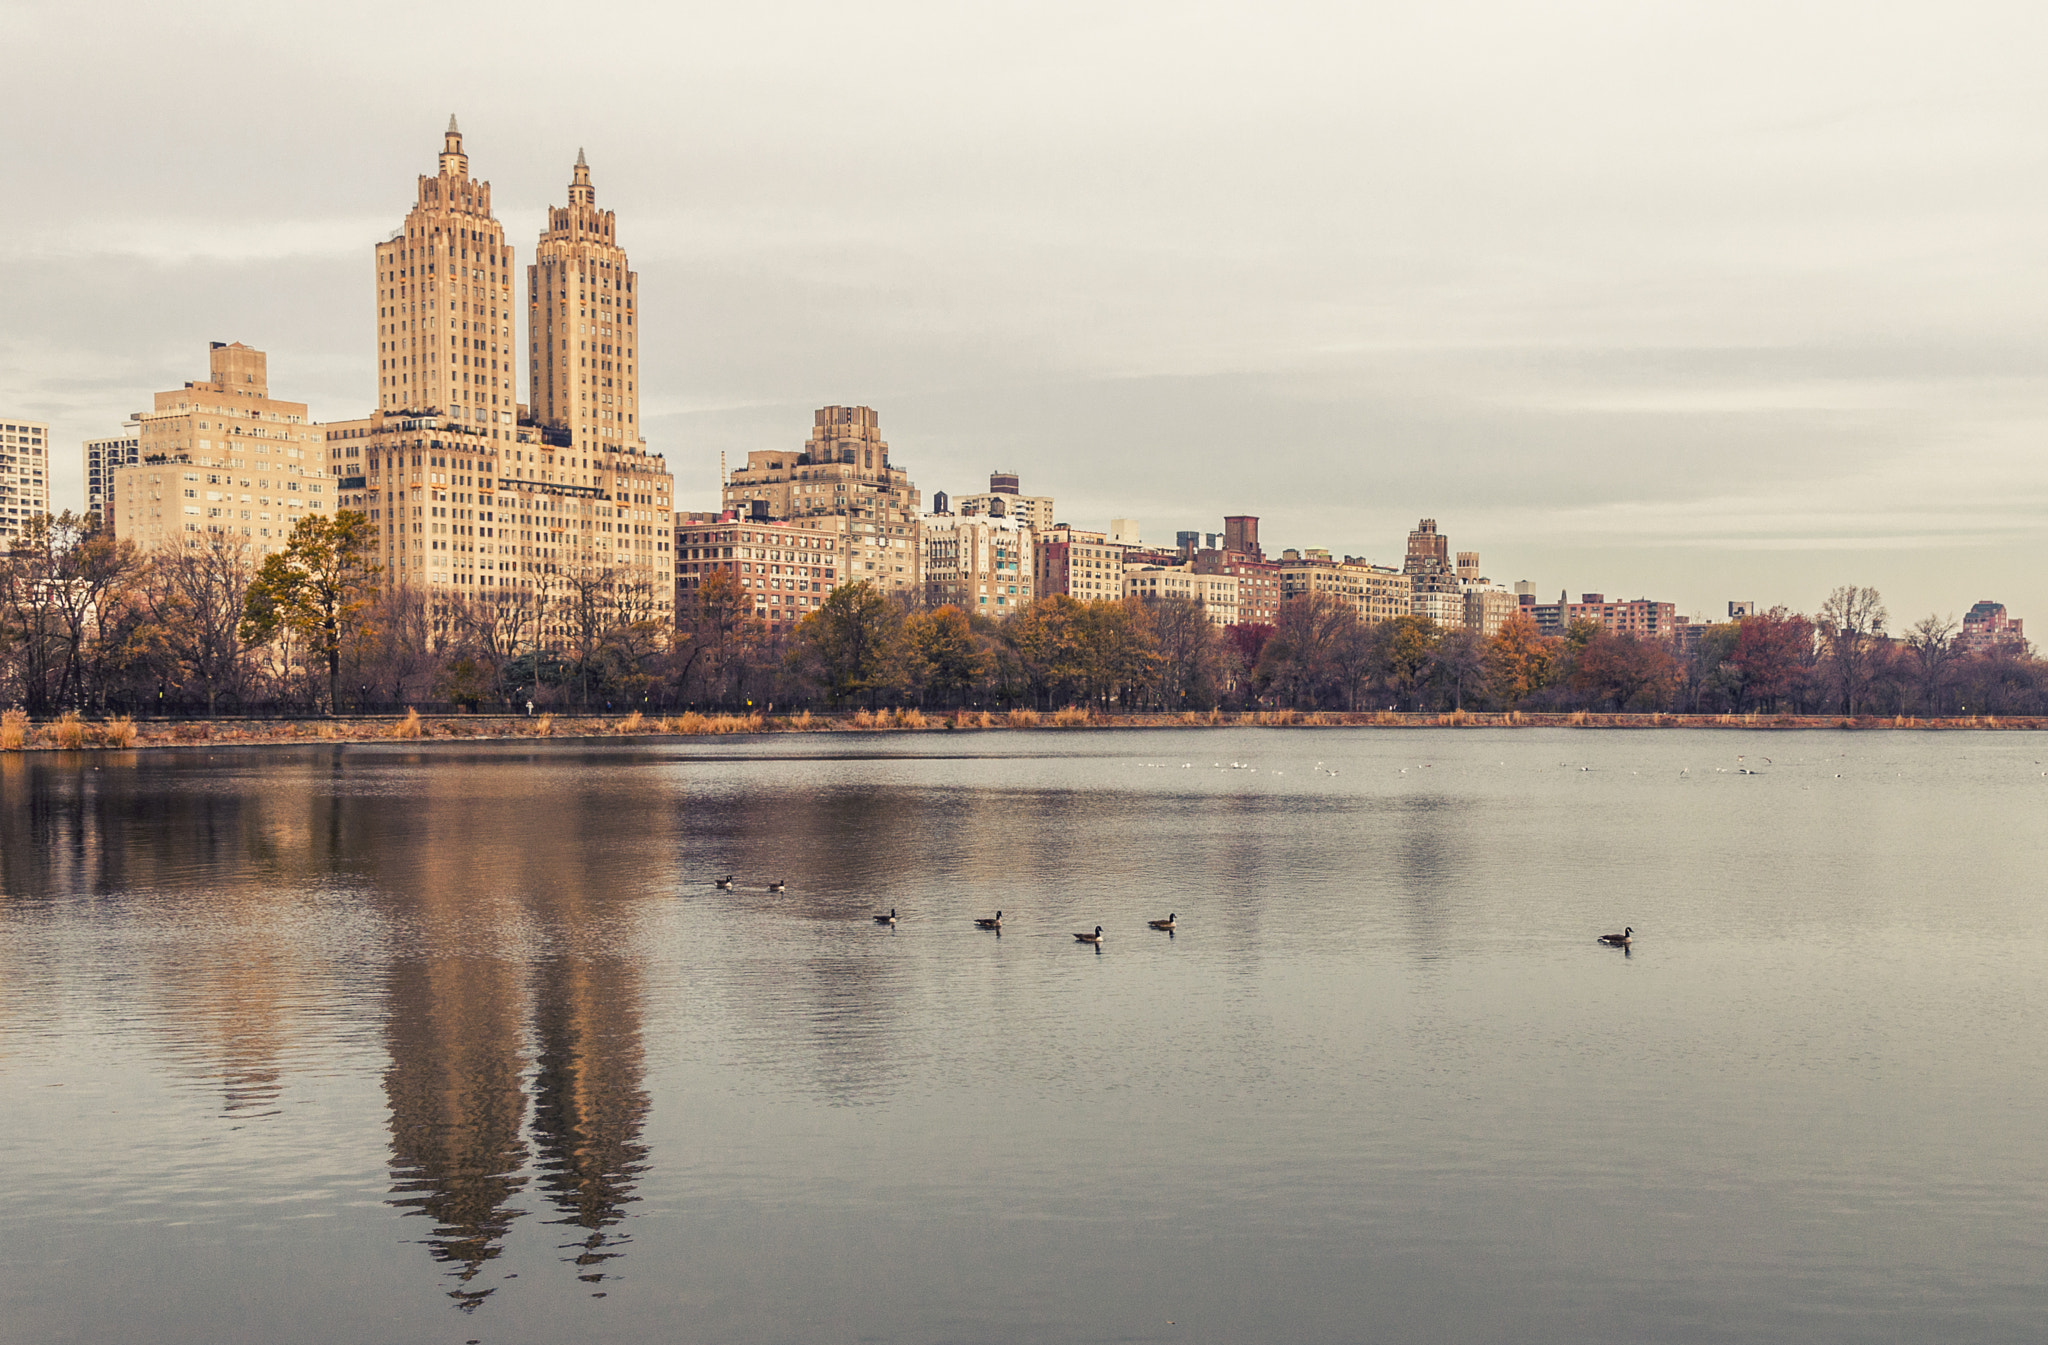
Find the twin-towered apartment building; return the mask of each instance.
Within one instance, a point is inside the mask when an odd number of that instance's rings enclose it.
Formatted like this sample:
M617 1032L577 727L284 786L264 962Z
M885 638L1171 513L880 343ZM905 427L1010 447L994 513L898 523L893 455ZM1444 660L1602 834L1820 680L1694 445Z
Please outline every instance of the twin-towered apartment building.
M137 414L134 461L102 465L103 513L118 534L150 547L226 536L259 555L280 547L297 517L341 507L361 510L371 522L386 583L440 597L531 600L581 584L663 616L673 608L673 484L664 458L646 447L640 414L642 298L611 211L598 209L587 162L579 150L563 206L551 209L525 280L528 333L522 349L516 328L517 257L492 209L490 183L472 178L461 132L451 116L434 174L418 177L414 205L391 236L372 245L371 305L377 376L374 409L360 419L313 425L303 404L271 398L264 353L236 344L214 343L207 379L156 396L153 410ZM533 400L517 397L522 365Z

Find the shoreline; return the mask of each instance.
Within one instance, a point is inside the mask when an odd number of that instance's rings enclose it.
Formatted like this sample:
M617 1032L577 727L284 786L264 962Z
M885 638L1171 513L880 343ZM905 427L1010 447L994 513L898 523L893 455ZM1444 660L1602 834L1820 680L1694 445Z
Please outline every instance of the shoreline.
M227 745L302 745L311 743L494 742L627 738L670 739L743 735L845 733L1065 732L1114 729L1506 729L1561 728L1608 730L1702 729L1876 731L2040 731L2048 728L2048 716L1968 716L1952 717L1556 712L1334 712L1269 711L1110 714L1069 710L1057 712L893 711L782 715L686 713L678 716L610 715L386 715L307 719L81 720L46 721L21 726L21 740L0 742L0 756L37 752L135 750Z

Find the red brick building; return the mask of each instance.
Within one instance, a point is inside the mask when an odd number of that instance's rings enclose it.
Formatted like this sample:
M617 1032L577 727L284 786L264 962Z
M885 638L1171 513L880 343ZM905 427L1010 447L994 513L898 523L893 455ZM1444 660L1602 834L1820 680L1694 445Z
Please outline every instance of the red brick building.
M675 602L679 619L691 609L695 591L709 574L722 571L732 576L742 592L752 597L756 615L767 623L772 634L789 634L803 615L816 608L824 596L848 575L852 519L833 515L781 521L745 521L730 511L716 521L702 521L703 516L679 517L675 532L676 560Z

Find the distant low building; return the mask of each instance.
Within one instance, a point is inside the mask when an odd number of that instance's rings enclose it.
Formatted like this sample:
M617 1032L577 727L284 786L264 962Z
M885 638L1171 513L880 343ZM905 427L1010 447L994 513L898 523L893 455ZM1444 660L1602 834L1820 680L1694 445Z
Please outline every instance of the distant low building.
M1540 604L1529 601L1533 594L1523 595L1522 612L1534 620L1540 632L1546 635L1563 635L1575 621L1587 620L1608 631L1648 639L1673 639L1676 629L1675 604L1645 599L1609 601L1600 593L1583 593L1580 602L1572 603L1562 591L1556 604Z
M2001 645L2024 646L2023 621L2009 616L2003 604L1984 599L1973 605L1963 619L1962 628L1957 640L1958 646L1968 652L1982 653Z
M1023 518L931 513L922 519L923 569L926 602L933 607L951 605L970 612L1004 618L1032 601L1034 580L1033 529Z
M849 578L856 554L865 555L866 536L855 533L853 520L845 516L817 515L791 520L743 520L735 509L713 516L692 511L675 514L675 609L683 613L710 574L722 572L731 577L773 634L788 634L835 587Z
M1034 595L1064 594L1082 601L1117 599L1121 596L1124 547L1111 541L1107 534L1060 524L1033 538Z
M1239 581L1235 576L1197 573L1191 566L1126 565L1123 576L1124 596L1143 600L1176 597L1190 598L1202 604L1210 621L1217 626L1239 625Z
M989 492L959 497L953 501L953 511L960 515L1015 519L1042 534L1054 527L1054 497L1029 496L1021 494L1019 477L1015 473L996 472L991 474Z

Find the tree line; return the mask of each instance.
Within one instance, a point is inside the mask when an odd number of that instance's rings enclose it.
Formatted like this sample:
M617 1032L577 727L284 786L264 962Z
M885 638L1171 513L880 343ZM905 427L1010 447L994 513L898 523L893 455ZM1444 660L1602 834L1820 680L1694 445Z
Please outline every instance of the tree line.
M1192 598L1087 600L1045 595L1002 619L845 583L786 634L756 616L751 594L726 573L711 573L668 614L645 584L607 568L548 575L542 587L477 598L384 588L365 517L343 511L298 522L287 545L258 564L233 539L206 533L186 547L145 554L81 516L35 518L0 562L0 702L33 714L300 714L446 705L481 711L757 708L955 707L1170 711L1257 708L1317 710L1564 710L1919 715L2048 713L2048 668L2017 640L1973 653L1960 644L1955 620L1931 616L1896 634L1875 590L1840 587L1813 616L1780 609L1706 627L1685 647L1580 623L1548 636L1520 614L1490 638L1409 616L1369 623L1329 594L1304 594L1283 602L1273 625L1216 626Z

